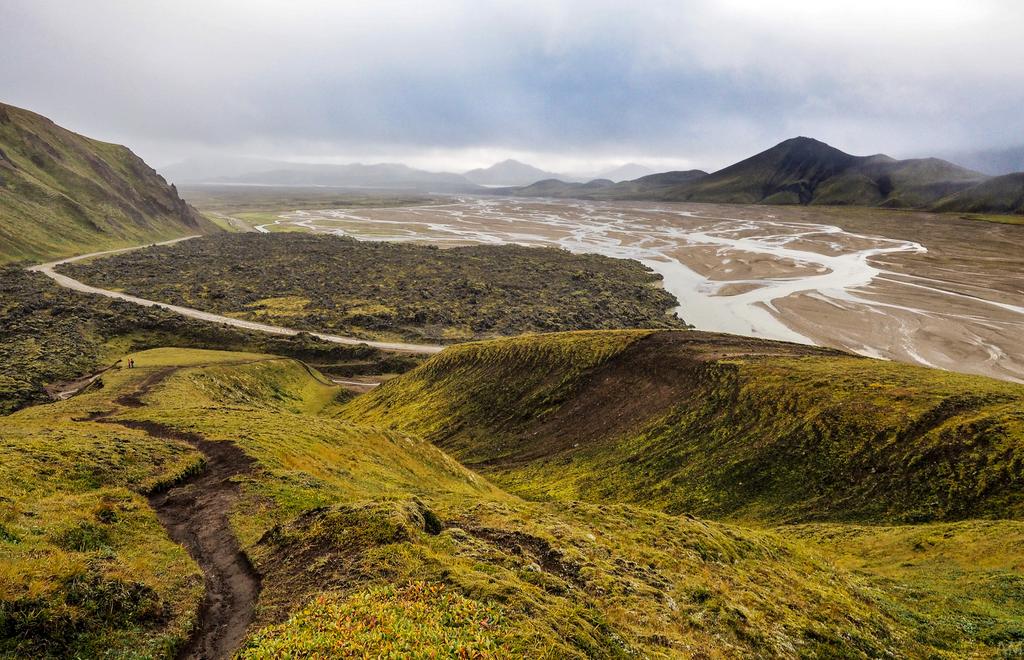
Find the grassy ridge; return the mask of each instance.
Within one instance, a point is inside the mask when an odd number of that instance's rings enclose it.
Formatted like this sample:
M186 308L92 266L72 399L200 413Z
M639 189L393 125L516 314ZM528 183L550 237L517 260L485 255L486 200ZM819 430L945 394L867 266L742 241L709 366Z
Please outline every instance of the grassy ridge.
M263 581L257 627L272 626L252 637L245 654L260 658L286 643L326 653L346 643L354 652L375 654L419 641L423 652L474 644L500 655L599 657L705 655L883 655L887 653L953 655L983 648L970 634L948 639L908 615L893 595L899 592L835 567L819 552L775 534L625 505L523 501L507 494L413 434L343 418L325 417L337 390L316 381L299 363L262 356L166 349L139 354L140 369L112 372L106 387L62 403L28 409L8 417L4 432L17 427L35 443L15 439L0 458L4 466L54 451L51 438L73 457L47 460L58 471L26 471L19 491L0 481L2 501L16 503L3 522L17 543L0 540L0 550L11 575L28 574L29 561L95 566L105 580L117 574L145 586L158 603L176 602L177 619L140 619L123 607L110 619L94 611L80 613L79 624L57 639L46 629L13 636L18 620L0 619L8 648L67 655L103 644L115 655L136 648L173 650L195 609L194 569L161 570L171 560L190 564L181 549L167 543L145 506L116 519L97 513L92 523L108 539L133 538L133 545L66 542L63 536L33 529L66 530L85 515L77 503L116 485L132 498L150 481L187 468L196 455L187 448L105 424L75 421L90 411L107 409L157 367L183 365L135 407L121 410L120 417L154 421L220 441L233 441L256 461L256 470L242 479L242 498L230 518ZM642 342L642 333L586 333L566 341L574 358L562 364L608 365L609 358ZM75 599L68 581L44 572L32 592L42 601L18 601L26 586L5 592L0 614L17 601L29 613ZM102 449L122 435L150 454L104 463L102 483L70 476L103 461ZM440 631L428 612L418 590L441 584L457 611ZM53 488L52 505L27 515L34 489ZM132 552L171 552L164 564L132 561ZM151 460L164 452L180 457L173 462ZM335 612L350 623L336 627ZM483 615L491 628L474 627ZM536 392L551 389L534 379Z
M637 262L594 255L573 255L561 250L513 246L472 246L444 250L424 245L364 242L333 236L286 233L224 235L132 252L66 267L67 273L95 285L126 290L151 299L310 330L343 333L369 338L400 338L416 341L450 341L542 331L636 327L685 327L682 321L669 314L677 301L657 285L661 277Z
M995 177L978 185L940 200L936 205L936 209L940 211L965 212L977 212L989 214L1024 214L1024 173L1019 172Z
M575 359L569 335L552 335L484 343L452 349L376 391L346 404L342 416L422 433L517 494L544 501L629 502L652 508L714 516L742 517L748 525L821 518L834 521L783 525L775 530L867 580L879 605L933 650L1010 657L1024 649L1024 572L1021 522L1021 498L1024 391L1019 385L772 343L691 332L671 341L668 333L643 334L630 342L602 343L600 333L577 335L574 349L588 356L587 344L610 347L600 360ZM893 526L880 521L958 520ZM554 351L562 358L538 359Z
M0 102L0 263L66 256L101 249L215 231L216 227L179 198L176 190L127 148L90 139L63 129L44 117Z
M475 440L483 441L497 429L512 428L558 407L589 370L595 368L649 334L647 330L580 332L518 337L502 340L498 349L493 342L481 342L453 346L426 362L395 386L381 388L371 397L364 397L346 408L341 415L383 426L392 425L428 439L460 454L474 455Z
M1019 517L1024 513L1024 387L999 381L758 341L693 333L657 333L630 343L602 333L580 335L571 350L573 335L552 335L479 344L446 353L347 406L344 415L419 433L518 493L531 497L641 503L671 512L762 520L948 520L980 515ZM613 344L601 362L578 358L594 344Z

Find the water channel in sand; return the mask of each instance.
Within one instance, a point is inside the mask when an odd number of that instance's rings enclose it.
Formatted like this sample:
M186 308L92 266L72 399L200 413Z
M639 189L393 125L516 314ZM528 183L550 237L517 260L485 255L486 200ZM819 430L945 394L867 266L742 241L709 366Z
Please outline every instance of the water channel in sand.
M449 204L380 209L296 211L282 214L276 222L256 228L261 231L300 227L311 231L343 234L366 240L411 241L448 245L511 243L560 247L571 251L637 259L663 276L665 288L679 299L678 315L699 329L838 347L868 355L1024 381L1024 308L1004 293L988 297L982 292L952 285L948 277L932 275L930 268L899 262L911 255L928 255L927 241L893 238L816 221L782 208L458 198Z

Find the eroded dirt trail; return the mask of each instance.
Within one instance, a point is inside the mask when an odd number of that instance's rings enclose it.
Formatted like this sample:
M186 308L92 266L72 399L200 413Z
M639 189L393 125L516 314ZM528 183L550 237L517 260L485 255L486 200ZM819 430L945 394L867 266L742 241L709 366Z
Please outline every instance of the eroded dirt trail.
M189 641L179 654L179 658L211 659L228 658L239 648L252 621L260 589L260 578L240 546L229 522L229 514L239 498L239 487L231 478L253 471L254 461L232 443L224 441L210 441L198 434L183 432L155 422L114 418L115 411L96 416L92 421L119 425L142 431L154 437L186 442L204 454L205 465L198 473L187 477L169 489L150 495L149 501L171 538L185 547L203 571L205 592L199 615L198 624ZM136 390L117 399L115 403L127 407L143 407L142 397L176 370L172 368L157 371L148 376Z

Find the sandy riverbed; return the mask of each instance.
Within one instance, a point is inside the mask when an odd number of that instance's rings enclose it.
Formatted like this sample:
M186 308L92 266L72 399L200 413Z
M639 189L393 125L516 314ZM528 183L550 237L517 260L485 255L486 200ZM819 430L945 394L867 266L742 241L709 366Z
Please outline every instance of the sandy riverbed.
M475 243L511 243L558 246L574 252L591 252L640 260L664 276L664 286L680 300L679 315L698 328L842 348L864 354L1024 382L1024 227L997 225L942 216L863 209L519 200L465 197L446 205L380 209L297 211L281 215L276 224L375 240L419 241L448 246Z

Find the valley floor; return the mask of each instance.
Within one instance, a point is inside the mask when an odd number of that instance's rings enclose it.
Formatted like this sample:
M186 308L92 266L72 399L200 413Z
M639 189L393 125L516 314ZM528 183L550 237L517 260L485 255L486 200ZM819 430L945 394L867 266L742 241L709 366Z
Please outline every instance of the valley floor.
M759 206L485 198L464 198L433 206L380 209L323 209L264 214L259 231L306 231L336 233L368 240L409 241L443 245L496 244L553 245L578 253L594 253L639 260L663 276L665 288L679 299L678 315L699 329L831 346L871 356L1018 381L1024 381L1024 311L1019 294L1024 288L1024 261L1016 247L1024 237L1020 226L942 215L863 208Z

